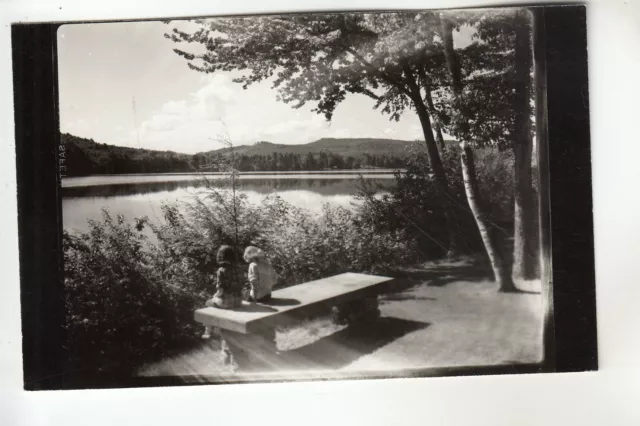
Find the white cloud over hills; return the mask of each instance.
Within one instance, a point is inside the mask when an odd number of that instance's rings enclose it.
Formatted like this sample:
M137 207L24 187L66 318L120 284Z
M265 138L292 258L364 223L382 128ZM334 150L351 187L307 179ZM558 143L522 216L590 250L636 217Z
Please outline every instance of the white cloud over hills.
M345 138L368 137L384 137L413 139L421 137L421 132L415 132L419 127L413 121L411 111L407 112L408 117L399 123L389 122L387 117L372 109L372 102L363 96L351 96L339 106L332 122L327 122L324 117L310 111L313 105L309 104L297 109L276 100L276 94L269 81L254 85L245 90L241 85L232 82L233 75L228 72L204 77L200 88L183 99L166 102L148 119L141 123L136 131L123 138L118 142L130 146L136 146L139 137L139 147L192 153L216 149L222 146L216 140L227 134L236 145L250 144L263 140L284 144L295 144L306 143L325 137Z

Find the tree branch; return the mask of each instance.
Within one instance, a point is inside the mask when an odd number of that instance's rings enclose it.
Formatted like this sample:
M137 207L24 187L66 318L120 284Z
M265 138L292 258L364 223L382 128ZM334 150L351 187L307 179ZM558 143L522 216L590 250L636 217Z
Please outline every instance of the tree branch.
M414 103L420 102L422 105L422 107L425 107L420 91L420 87L417 84L410 66L407 61L403 61L402 67L405 75L405 80L410 90L409 95Z
M390 76L386 73L378 69L369 62L356 51L353 48L343 45L346 51L350 53L358 60L364 65L369 68L373 72L379 75L382 79L391 84L397 87L405 94L411 98L411 93L404 84L395 80Z
M421 81L421 85L425 90L426 94L427 93L431 90L431 84L428 83L428 81L424 67L425 66L418 66L418 73L419 81Z

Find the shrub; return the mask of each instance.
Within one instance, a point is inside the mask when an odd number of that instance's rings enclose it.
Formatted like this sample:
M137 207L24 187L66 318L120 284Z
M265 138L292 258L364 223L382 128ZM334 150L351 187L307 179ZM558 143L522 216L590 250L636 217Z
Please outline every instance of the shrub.
M241 250L248 245L258 245L264 249L282 278L281 286L292 285L345 272L387 273L402 265L441 253L446 249L447 231L443 205L452 205L458 231L469 252L482 251L480 238L465 197L457 151L450 149L442 156L450 186L450 198L445 198L435 187L424 153L418 150L411 155L406 173L396 173L394 185L388 188L373 188L362 179L360 196L365 202L356 212L326 205L319 217L292 206L276 195L265 197L260 204L251 204L244 195L206 185L186 203L163 205L163 223L151 224L145 219L137 219L134 224L126 223L122 216L113 218L104 210L102 221L91 221L88 233L64 234L66 325L68 332L72 367L77 372L98 372L130 375L142 364L190 346L197 341L199 328L191 314L214 292L215 254L220 245L229 244ZM478 175L482 193L492 207L490 219L497 223L510 220L513 214L513 184L509 154L486 149L477 153ZM141 231L149 225L157 237L157 244L151 244ZM375 195L376 189L383 189L387 194Z
M140 365L195 342L197 337L196 329L192 319L193 309L201 303L197 295L182 286L169 285L161 279L161 274L146 247L146 238L141 232L146 223L146 219L137 219L135 225L127 224L121 215L113 219L105 209L102 221L90 221L89 232L72 235L65 232L64 237L66 326L68 334L68 347L72 369L75 374L91 374L104 373L129 375Z
M237 247L235 243L235 221L228 213L233 202L233 194L219 189L201 191L198 197L180 206L176 204L163 206L165 223L151 226L158 237L158 246L153 250L163 274L162 278L168 282L179 281L199 291L210 294L214 291L211 274L216 270L215 253L220 244L235 245L240 253L247 245L257 245L265 250L282 279L281 285L290 285L349 271L358 272L378 272L391 269L404 261L412 252L402 239L402 234L397 232L379 232L358 219L357 215L343 208L324 206L322 214L318 217L285 202L275 194L265 197L260 204L251 204L241 195L237 196L235 209L238 225Z
M380 273L391 270L405 263L412 252L400 233L392 232L381 233L359 221L356 214L344 208L324 205L322 215L315 217L299 209L289 207L287 217L276 226L268 227L260 242L271 256L274 266L286 283L290 285L346 272Z
M406 240L414 243L421 256L426 259L443 255L448 249L449 226L445 213L445 206L449 205L452 210L461 251L468 253L474 253L483 250L482 241L467 202L462 179L459 150L454 148L449 148L442 154L442 161L447 174L449 189L448 197L443 195L436 186L426 153L422 150L417 149L409 155L406 173L397 172L394 185L388 188L373 187L365 180L361 179L359 196L364 202L358 213L363 222L380 232L395 232L403 235ZM490 214L488 218L497 230L507 233L513 218L513 156L509 151L500 152L493 148L476 150L476 165L480 191ZM382 196L375 196L381 189L387 192Z
M475 157L477 176L480 188L480 192L485 201L491 220L501 224L512 222L514 213L514 191L515 187L514 174L514 155L512 150L499 150L495 148L488 147L475 150Z
M201 298L210 297L214 290L213 286L215 273L218 266L215 257L218 247L225 245L236 247L240 260L242 248L263 240L263 236L267 229L284 227L283 221L287 216L288 205L277 196L267 196L260 205L254 205L248 202L243 194L236 195L233 207L233 194L229 191L211 188L199 191L187 202L166 204L162 207L164 222L149 225L157 237L158 243L152 250L153 256L164 281L188 287L191 291L199 293ZM236 221L238 226L236 239Z

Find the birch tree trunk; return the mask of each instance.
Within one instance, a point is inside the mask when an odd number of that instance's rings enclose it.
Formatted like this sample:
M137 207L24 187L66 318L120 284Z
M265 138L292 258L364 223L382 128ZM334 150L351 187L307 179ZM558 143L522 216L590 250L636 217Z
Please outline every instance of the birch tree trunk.
M472 212L477 225L488 256L490 261L491 265L499 291L504 292L512 292L517 290L513 282L509 268L505 265L498 249L498 245L493 232L486 219L486 211L481 198L478 188L473 151L464 141L460 144L461 148L461 162L464 186L469 206Z
M532 62L531 57L530 12L526 10L516 12L515 71L516 76L515 93L515 139L513 144L515 169L515 183L513 273L517 278L530 279L535 279L538 253L534 216L534 194L532 184L532 170L531 166L532 156L531 109L530 101L531 79L530 75Z
M517 291L511 276L511 271L503 260L499 250L499 245L486 220L485 212L478 188L473 152L466 142L461 141L461 163L466 196L487 253L499 291ZM451 79L454 95L454 102L457 106L461 102L462 86L460 66L454 49L452 33L453 25L446 17L441 15L442 34L446 60ZM468 122L462 122L462 134L467 134Z

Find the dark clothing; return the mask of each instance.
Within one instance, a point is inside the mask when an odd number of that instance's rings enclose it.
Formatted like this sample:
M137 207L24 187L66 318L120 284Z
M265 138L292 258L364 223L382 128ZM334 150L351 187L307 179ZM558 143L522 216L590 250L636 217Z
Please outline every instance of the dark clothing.
M216 274L216 292L213 298L213 305L220 308L232 308L240 306L242 302L242 291L244 283L244 275L242 270L238 265L234 265L228 262L221 262L221 265Z
M260 303L264 303L269 301L272 299L272 295L273 294L269 293L268 294L264 296L259 299L256 300L256 302Z

